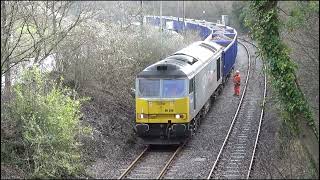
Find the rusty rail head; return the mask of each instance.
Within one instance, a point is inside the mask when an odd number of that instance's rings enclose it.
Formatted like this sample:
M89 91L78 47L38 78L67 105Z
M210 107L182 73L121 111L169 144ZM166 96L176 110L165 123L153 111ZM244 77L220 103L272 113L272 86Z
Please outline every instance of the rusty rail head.
M141 152L140 154L129 166L120 176L118 179L121 179L127 175L130 170L134 167L135 164L136 166L136 162L137 163L140 158L141 160L141 158L149 148L149 146L148 146L143 150L142 154Z
M181 145L180 145L168 161L164 167L161 171L157 178L157 179L161 179L165 173L168 167L172 162L174 158L175 156L176 158L176 155L180 152L187 142L187 140Z

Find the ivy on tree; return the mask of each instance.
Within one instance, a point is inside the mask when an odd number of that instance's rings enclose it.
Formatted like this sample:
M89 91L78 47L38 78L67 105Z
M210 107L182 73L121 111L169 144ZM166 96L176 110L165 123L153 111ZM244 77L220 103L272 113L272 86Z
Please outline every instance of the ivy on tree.
M297 65L289 58L289 48L280 40L280 29L281 23L279 20L277 10L277 1L252 1L249 7L250 11L247 11L245 22L247 27L249 27L251 32L252 37L256 40L259 46L261 55L267 64L269 73L273 77L272 84L279 93L279 98L283 106L285 115L284 118L285 121L293 131L294 133L299 134L299 130L298 121L302 119L307 120L308 124L312 127L315 134L319 141L318 135L315 129L314 120L311 111L297 82L296 71Z

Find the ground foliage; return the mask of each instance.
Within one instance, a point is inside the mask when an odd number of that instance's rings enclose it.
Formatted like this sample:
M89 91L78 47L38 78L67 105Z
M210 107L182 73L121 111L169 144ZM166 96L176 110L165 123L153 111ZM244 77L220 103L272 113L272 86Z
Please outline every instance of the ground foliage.
M283 117L286 123L295 134L299 134L299 130L298 121L303 117L314 130L314 133L318 136L315 129L314 120L311 111L307 102L297 83L296 74L296 64L289 58L289 50L280 38L280 32L282 24L279 20L277 10L277 1L259 1L255 2L251 2L249 7L251 11L247 11L246 19L245 21L247 26L250 27L252 37L257 41L260 49L259 54L265 59L268 66L268 70L272 78L272 84L278 92L280 101L283 103ZM294 20L291 24L296 24Z
M7 111L2 113L2 119L7 127L1 127L1 162L18 166L26 172L26 177L41 178L52 178L73 176L80 173L83 168L81 162L80 146L78 136L82 134L90 132L90 128L80 125L79 119L81 115L80 110L81 100L75 99L74 92L61 86L48 78L48 74L42 74L38 68L33 68L25 71L19 83L14 86L14 97L5 110Z

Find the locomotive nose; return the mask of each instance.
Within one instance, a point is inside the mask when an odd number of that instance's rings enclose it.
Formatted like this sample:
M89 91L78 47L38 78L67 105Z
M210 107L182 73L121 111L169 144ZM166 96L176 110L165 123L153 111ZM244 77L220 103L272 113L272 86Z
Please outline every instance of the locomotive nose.
M172 101L150 101L148 102L149 114L170 114L176 111L176 103L173 99Z

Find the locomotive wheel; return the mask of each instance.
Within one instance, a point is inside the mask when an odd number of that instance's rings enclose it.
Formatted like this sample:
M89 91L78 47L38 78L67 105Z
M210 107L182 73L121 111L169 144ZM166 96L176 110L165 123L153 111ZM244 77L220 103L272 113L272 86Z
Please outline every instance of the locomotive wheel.
M192 137L193 137L195 133L194 128L194 123L192 123L195 121L191 121L193 122L189 122L191 123L188 125L188 129L187 136L191 138Z
M216 97L217 96L213 95L210 97L212 103L213 102L214 102Z
M199 129L200 123L201 118L198 118L196 122L197 126L197 131Z
M172 129L173 128L169 127L167 129L167 133L166 131L168 139L170 139L170 138L172 134Z
M209 111L211 106L211 101L208 101L208 104L206 108L206 115Z
M220 85L218 88L218 95L220 95L222 91L222 89Z

